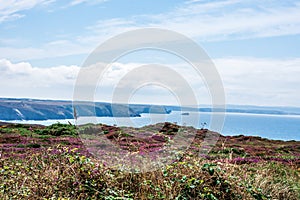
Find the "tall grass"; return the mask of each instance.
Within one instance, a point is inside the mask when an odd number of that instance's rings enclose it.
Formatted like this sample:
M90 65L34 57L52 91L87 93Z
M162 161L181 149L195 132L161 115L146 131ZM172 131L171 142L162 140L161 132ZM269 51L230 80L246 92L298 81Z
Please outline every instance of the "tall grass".
M0 199L286 199L295 200L300 198L299 186L299 169L292 165L286 165L276 162L264 162L241 164L237 164L226 162L209 161L203 158L189 156L180 161L175 162L160 169L155 171L144 173L128 173L117 170L111 169L95 159L84 156L79 153L76 153L76 149L58 147L54 153L52 149L45 149L34 154L29 154L24 158L4 158L0 159Z

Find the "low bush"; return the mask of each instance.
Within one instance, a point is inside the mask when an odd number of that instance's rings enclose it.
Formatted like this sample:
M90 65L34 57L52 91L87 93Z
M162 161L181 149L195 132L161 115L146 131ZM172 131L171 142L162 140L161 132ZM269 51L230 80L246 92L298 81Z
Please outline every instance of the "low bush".
M71 135L75 136L78 135L76 128L76 126L68 124L66 124L56 123L44 128L45 129L36 129L35 132L36 133L40 135L47 135L58 136L67 135Z

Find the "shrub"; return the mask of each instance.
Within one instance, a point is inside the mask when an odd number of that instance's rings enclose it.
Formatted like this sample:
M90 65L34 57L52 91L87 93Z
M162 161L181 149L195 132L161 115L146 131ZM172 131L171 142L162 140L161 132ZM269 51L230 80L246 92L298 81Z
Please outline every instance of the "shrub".
M76 126L67 124L55 123L57 124L53 124L43 129L41 129L35 130L36 133L40 135L50 135L54 136L69 135L74 135L72 136L78 135L76 128Z

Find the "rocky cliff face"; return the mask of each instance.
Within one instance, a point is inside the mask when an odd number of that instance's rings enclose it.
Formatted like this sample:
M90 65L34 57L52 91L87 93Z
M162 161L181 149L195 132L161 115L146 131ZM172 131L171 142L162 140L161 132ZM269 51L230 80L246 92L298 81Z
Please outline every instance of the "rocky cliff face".
M59 119L70 119L74 118L73 113L74 112L73 105L71 101L63 101L43 100L21 99L16 99L0 98L0 120L36 120ZM105 117L103 116L112 117L139 117L141 113L158 113L165 114L170 112L164 107L159 106L143 105L112 104L108 103L83 103L75 105L76 116L90 116Z
M13 99L0 99L0 120L36 120L59 119L69 119L73 118L73 110L71 102L55 101L47 101L31 100L23 99L25 100Z

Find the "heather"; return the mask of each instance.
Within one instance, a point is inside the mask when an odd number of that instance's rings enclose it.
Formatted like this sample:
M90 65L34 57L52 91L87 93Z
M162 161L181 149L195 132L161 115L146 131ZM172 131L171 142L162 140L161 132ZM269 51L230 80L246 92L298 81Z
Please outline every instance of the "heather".
M204 138L210 134L218 134L205 129L195 129L191 127L182 127L175 124L165 123L136 128L109 126L102 124L77 127L73 125L55 124L51 126L10 124L2 123L0 130L0 199L300 199L300 184L299 180L300 164L300 141L279 141L247 136L219 136L217 143L213 146L206 146L210 151L209 155L201 154L201 150L205 149ZM143 156L147 154L153 154L174 141L180 144L180 140L189 137L191 144L188 149L180 149L170 163L157 169L143 172L138 170L129 172L121 169L113 167L97 157L88 150L78 135L78 133L88 141L93 142L98 138L105 138L131 155ZM186 133L176 140L175 136L182 134ZM104 143L103 150L107 150Z

